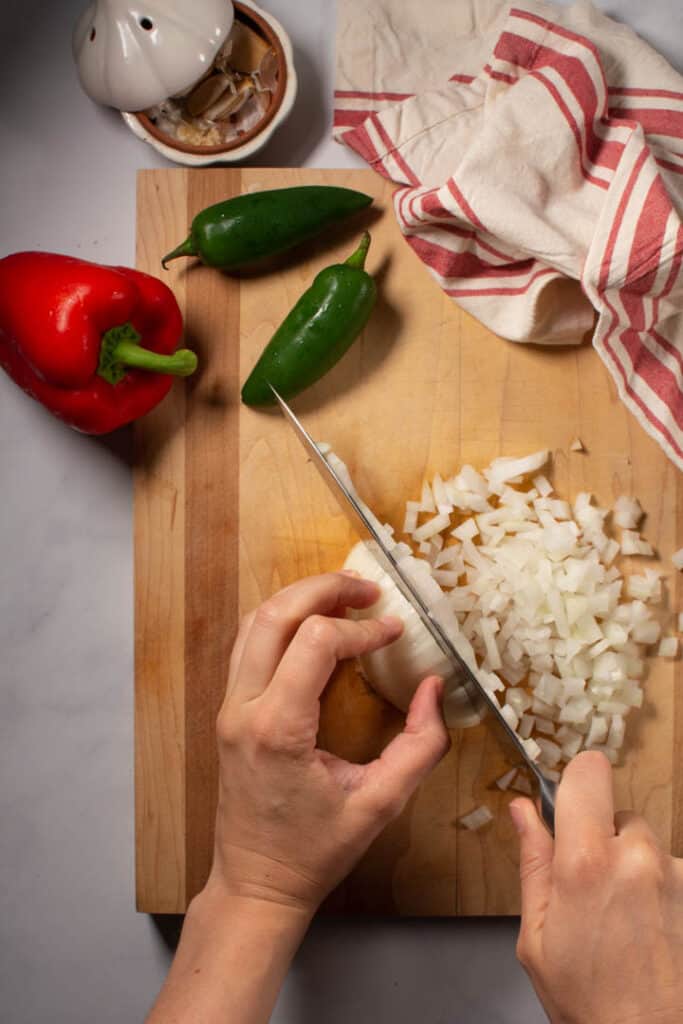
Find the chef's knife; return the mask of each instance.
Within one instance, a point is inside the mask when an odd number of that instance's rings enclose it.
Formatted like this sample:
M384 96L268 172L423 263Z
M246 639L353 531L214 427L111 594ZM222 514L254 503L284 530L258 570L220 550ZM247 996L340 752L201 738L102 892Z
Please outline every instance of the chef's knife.
M453 665L457 681L464 689L473 707L479 714L488 713L488 721L495 726L499 735L508 746L512 745L515 757L524 763L538 787L541 816L549 831L554 835L554 812L557 784L545 776L528 754L521 740L510 726L477 677L460 655L445 631L401 568L373 522L374 516L368 514L369 510L346 485L288 405L271 385L275 397L284 415L355 530L363 540L368 541L373 555L415 610L438 646Z

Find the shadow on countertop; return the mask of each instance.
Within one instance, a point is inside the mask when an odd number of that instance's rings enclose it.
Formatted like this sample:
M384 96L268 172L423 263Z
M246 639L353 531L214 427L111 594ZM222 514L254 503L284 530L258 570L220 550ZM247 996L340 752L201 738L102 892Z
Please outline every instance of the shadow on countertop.
M519 918L409 919L326 916L315 919L292 964L270 1024L318 1024L322 1020L329 1024L423 1021L427 1024L472 1024L484 1020L489 1024L511 1024L520 1020L528 1024L541 1024L546 1018L514 954ZM170 959L176 947L183 919L181 915L156 915L151 918ZM496 962L496 984L491 986L491 963Z
M151 914L149 917L155 931L168 954L169 963L176 951L184 921L184 915L180 914Z

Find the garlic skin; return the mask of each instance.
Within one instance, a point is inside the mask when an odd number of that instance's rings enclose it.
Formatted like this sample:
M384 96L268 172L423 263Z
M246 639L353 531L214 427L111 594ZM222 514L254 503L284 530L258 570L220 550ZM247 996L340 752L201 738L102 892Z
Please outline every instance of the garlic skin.
M478 724L482 717L473 709L465 692L456 680L450 660L445 656L423 624L415 609L403 595L363 542L359 542L349 553L343 568L357 572L364 578L377 583L381 590L381 597L371 608L351 611L351 615L357 619L394 615L404 622L404 633L395 641L382 649L363 656L359 660L360 672L376 692L403 712L407 712L411 700L420 682L429 675L438 675L445 679L445 691L443 705L444 718L448 728L465 728Z

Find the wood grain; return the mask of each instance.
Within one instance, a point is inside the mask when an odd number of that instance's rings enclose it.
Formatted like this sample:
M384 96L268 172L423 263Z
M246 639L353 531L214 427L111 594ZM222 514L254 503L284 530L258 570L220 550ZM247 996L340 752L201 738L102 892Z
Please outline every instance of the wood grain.
M262 273L231 277L201 267L172 269L168 277L185 312L189 343L200 350L202 375L189 387L180 383L158 410L139 425L136 479L136 767L138 907L148 911L183 911L209 870L216 783L212 724L222 696L228 655L238 618L280 587L307 574L338 567L355 537L280 416L239 406L239 386L280 321L320 268L348 254L367 220L360 219ZM329 441L347 463L361 492L379 514L399 529L405 499L418 494L424 476L452 472L465 460L481 467L494 457L550 447L554 454L553 480L562 496L590 489L603 504L626 492L638 494L648 513L645 531L665 561L683 542L681 477L621 404L607 372L589 345L561 350L510 345L491 334L444 296L399 235L391 209L391 186L368 171L243 170L143 171L139 178L138 259L140 268L158 274L160 256L181 238L198 208L240 191L310 183L343 184L377 196L369 267L380 283L380 302L364 335L329 376L294 404L315 437ZM516 844L502 794L490 785L505 768L503 756L485 726L453 734L453 749L327 904L334 912L418 915L516 914L519 909ZM626 759L616 773L617 801L646 813L665 847L683 854L683 784L675 768L683 743L683 702L680 663L658 662L646 682L647 707L629 722ZM362 760L372 758L401 726L401 716L369 691L348 665L336 674L324 698L319 741L340 755ZM472 835L455 826L456 818L484 801L496 814L492 827ZM681 608L680 578L669 593L670 606ZM587 453L569 453L569 444L580 435Z
M165 914L187 904L185 824L185 571L184 538L186 497L185 478L185 388L175 386L162 405L145 418L144 429L136 430L135 500L134 511L135 549L135 681L136 906ZM166 240L180 236L185 231L187 182L185 171L167 177L138 176L138 207L140 214L136 260L139 268L155 271ZM174 280L175 293L182 307L186 307L184 281Z

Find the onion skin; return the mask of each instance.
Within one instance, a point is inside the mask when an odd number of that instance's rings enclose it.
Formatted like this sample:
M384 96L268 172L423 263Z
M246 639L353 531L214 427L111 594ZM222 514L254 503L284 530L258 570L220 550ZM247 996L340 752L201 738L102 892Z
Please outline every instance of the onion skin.
M385 615L396 615L404 622L404 633L388 646L358 659L361 674L378 694L402 711L407 712L411 699L421 681L429 675L440 675L445 681L443 708L445 723L450 728L465 728L479 723L482 719L472 708L466 695L454 677L451 663L444 655L422 623L417 613L376 560L363 542L359 542L349 553L343 567L377 583L382 591L379 601L367 609L353 611L354 618L367 618Z

